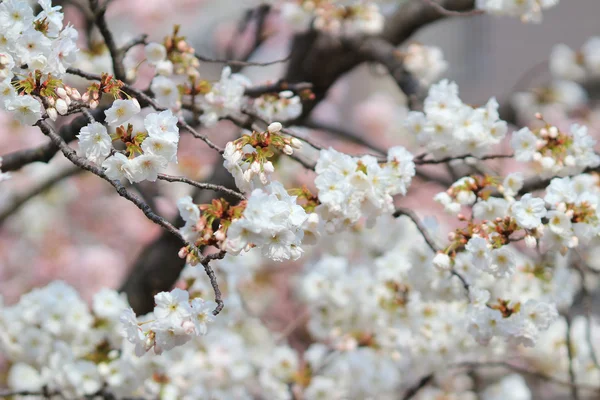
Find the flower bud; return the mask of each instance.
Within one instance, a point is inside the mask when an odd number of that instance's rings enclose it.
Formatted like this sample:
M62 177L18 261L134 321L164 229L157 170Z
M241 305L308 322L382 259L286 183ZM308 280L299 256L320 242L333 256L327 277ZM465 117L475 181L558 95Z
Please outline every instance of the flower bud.
M433 264L436 268L444 270L449 270L451 265L451 260L449 256L447 254L443 253L437 253L433 260Z
M564 164L569 167L572 167L576 165L576 158L571 155L567 155L564 160Z
M296 138L292 138L290 142L290 143L292 147L297 149L301 149L303 145L301 141L300 140Z
M68 97L67 93L65 89L61 87L58 87L55 92L60 98L64 99Z
M76 88L72 88L71 93L71 98L74 100L80 100L82 99L82 95L80 93Z
M89 105L90 107L90 109L96 109L98 107L99 103L97 100L92 100Z
M182 259L187 257L188 253L189 255L189 249L187 247L183 247L179 250L178 255L178 257Z
M195 333L195 326L193 322L188 320L189 321L184 321L182 324L182 328L185 333L189 335L191 335Z
M272 163L273 162L268 161L263 164L263 171L266 173L273 173L274 171L274 167Z
M272 122L268 127L268 132L272 133L276 133L280 131L283 128L281 123L277 122Z
M64 115L67 114L68 110L68 105L66 101L64 99L60 98L56 100L55 107L57 111L60 115Z
M537 243L536 238L531 235L526 235L524 239L525 243L526 247L532 249L536 247Z
M287 145L286 144L283 148L283 152L287 155L292 155L293 153L293 148L291 146Z
M46 111L49 117L52 121L56 121L58 115L56 109L52 107L50 107L46 109Z
M86 92L81 96L81 99L82 101L87 103L89 100L89 94L90 93Z

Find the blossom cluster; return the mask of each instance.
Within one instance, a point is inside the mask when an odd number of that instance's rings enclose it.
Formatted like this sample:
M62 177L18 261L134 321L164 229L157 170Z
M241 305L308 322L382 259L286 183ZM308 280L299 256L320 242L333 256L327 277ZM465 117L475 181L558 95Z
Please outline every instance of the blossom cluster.
M199 297L190 299L188 291L176 288L169 292L161 292L154 296L155 306L153 313L155 319L139 321L131 308L126 309L120 316L120 321L126 334L128 341L135 345L135 352L139 357L152 348L155 354L160 354L166 350L170 350L177 346L181 346L190 340L193 335L198 336L207 334L207 324L213 322L214 318L211 311L215 308L212 302L208 302Z
M552 76L558 79L577 81L581 81L587 78L597 77L600 73L600 37L590 37L578 51L574 51L568 46L564 44L555 45L550 55L549 66Z
M131 384L126 378L127 369L133 374L134 365L123 358L111 363L121 347L122 338L119 333L119 316L127 304L126 300L113 290L103 290L95 294L91 310L72 287L60 281L56 281L43 288L36 289L22 296L17 305L0 307L0 324L2 331L0 338L0 345L2 352L12 363L8 379L10 385L23 390L40 390L44 385L49 391L59 390L67 397L76 398L95 393L102 388L103 384L111 381L111 375L120 374L123 379L120 383L113 382L116 390Z
M278 122L272 122L265 132L253 132L227 144L223 155L225 168L231 173L235 180L236 185L242 192L247 193L255 189L264 187L270 183L275 169L270 159L274 156L276 151L282 152L288 155L292 155L295 149L302 148L302 143L299 139L282 134L283 125Z
M424 112L410 111L404 125L416 136L418 143L436 158L469 154L476 156L480 156L488 152L491 146L499 143L504 137L507 131L507 125L505 121L499 119L498 104L495 98L491 98L484 107L474 108L462 102L458 95L458 87L456 83L445 80L431 86L424 104Z
M310 19L314 17L313 27L333 35L343 35L347 36L364 35L375 35L379 33L383 30L384 22L384 18L375 2L362 0L356 1L349 5L337 4L338 2L330 0L319 1L305 0L299 1L286 1L281 6L282 13L284 18L297 25L302 29L306 28Z
M298 95L294 95L292 91L286 90L281 92L273 94L268 93L257 98L252 102L252 107L259 117L268 122L293 120L302 114L302 108L301 99Z
M542 19L542 10L556 6L559 2L559 0L529 0L525 1L503 0L476 0L476 7L491 14L503 16L504 15L515 17L520 17L523 22L529 22L540 23Z
M80 152L89 160L102 166L110 179L124 181L132 183L146 180L155 181L160 173L166 169L169 162L177 162L177 149L179 138L178 119L170 110L148 114L144 119L144 129L134 131L133 125L129 124L126 129L123 125L140 111L140 104L134 99L128 100L116 100L109 109L105 111L106 123L111 127L116 127L116 132L113 136L109 135L107 128L98 122L93 122L82 128L78 135ZM118 151L112 147L112 139L121 141L126 147L125 151Z
M227 251L236 254L243 250L247 250L251 247L260 247L264 255L272 260L279 261L291 259L295 260L299 258L303 251L301 246L304 235L303 225L308 221L308 216L303 208L296 203L296 196L290 196L282 185L277 182L273 182L264 189L257 189L252 192L241 218L234 220L227 231L227 238L225 245Z
M543 128L532 130L525 127L514 133L511 139L511 146L515 153L515 160L522 162L534 162L538 170L542 176L561 176L577 174L582 172L587 168L597 167L600 163L600 158L594 151L595 140L589 135L587 127L582 125L573 124L567 133L554 126L546 124Z
M321 150L315 169L317 176L314 181L318 191L318 199L321 205L316 210L327 223L328 230L338 230L351 225L364 218L373 223L379 215L394 212L393 196L399 194L405 195L415 174L415 165L413 161L413 155L403 147L397 146L389 149L386 162L381 164L374 156L366 155L359 158L350 156L333 149Z
M71 101L71 94L76 99L81 99L78 93L73 93L71 88L64 88L59 78L65 74L66 70L74 61L78 50L76 44L78 33L72 26L63 27L63 15L60 11L61 7L52 7L50 0L40 0L39 4L42 10L36 17L28 2L21 0L6 0L0 4L0 86L0 109L12 112L17 120L25 125L34 125L42 116L42 98L47 112L52 119L56 119L58 113L65 114ZM42 87L37 87L36 82L43 82ZM19 82L13 87L12 79ZM15 86L19 88L18 93Z
M437 81L440 76L449 67L440 48L435 46L428 46L417 43L412 43L403 51L403 64L407 71L411 73L414 77L418 79L423 86L428 86Z

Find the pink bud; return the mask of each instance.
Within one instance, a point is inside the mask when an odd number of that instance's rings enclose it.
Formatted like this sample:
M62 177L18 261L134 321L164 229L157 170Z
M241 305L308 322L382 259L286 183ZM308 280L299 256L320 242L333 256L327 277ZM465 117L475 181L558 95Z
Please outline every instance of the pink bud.
M193 322L191 321L184 321L182 324L182 328L186 334L190 335L195 334L195 326Z
M59 97L64 99L68 97L67 93L65 89L61 87L60 87L56 89L56 93Z
M184 259L182 258L186 258L189 253L189 251L187 247L183 247L179 250L178 254L179 258Z
M77 100L81 100L82 98L82 96L79 91L75 88L73 88L71 92L71 95L72 99Z

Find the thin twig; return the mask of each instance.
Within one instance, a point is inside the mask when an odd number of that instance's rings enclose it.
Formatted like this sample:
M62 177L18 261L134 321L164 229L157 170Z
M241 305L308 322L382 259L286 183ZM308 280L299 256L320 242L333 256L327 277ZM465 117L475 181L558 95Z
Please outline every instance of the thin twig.
M158 174L158 179L169 182L180 182L185 183L200 189L204 189L223 192L237 198L242 201L246 200L245 196L241 193L237 191L227 188L223 186L209 183L197 182L190 179L184 177L174 176L163 174Z
M236 60L216 59L208 57L195 53L195 57L202 62L226 64L230 66L240 67L267 66L286 62L290 60L290 55L286 56L285 58L266 62L257 62Z
M569 379L571 391L571 396L573 400L579 400L579 395L578 388L575 384L576 380L573 361L574 356L573 345L571 339L571 335L572 321L570 316L567 311L564 317L565 317L566 327L566 343L568 355L569 363L568 365Z
M312 89L312 84L307 82L291 83L281 80L274 83L250 87L246 88L244 94L250 97L258 97L265 94L272 93L278 93L282 91L291 91L296 94L300 94L304 91Z
M147 44L147 40L148 36L147 34L142 34L136 37L135 37L129 41L124 44L119 51L124 55L132 48L138 45L145 44L143 45Z
M456 160L463 160L468 158L472 158L476 160L481 160L481 161L485 160L496 159L511 158L515 155L511 154L505 155L486 155L479 157L468 154L459 156L451 156L435 160L427 160L423 159L427 154L422 154L414 159L415 164L419 165L434 164L438 164L447 163Z
M357 134L343 130L342 128L324 123L312 120L308 120L300 125L311 129L327 132L334 135L365 147L383 155L384 155L388 152L386 150L371 143Z
M584 309L586 322L586 339L589 349L590 357L595 367L600 370L600 365L593 345L592 334L592 298L591 294L587 288L585 279L586 277L585 273L586 269L579 263L574 263L575 267L580 276L581 282L581 286L582 304ZM579 253L577 253L583 264L585 265L583 259Z
M397 218L403 215L411 219L418 229L425 240L430 249L435 253L441 249L436 243L429 233L427 229L420 220L414 211L404 208L397 208L393 214L393 218Z
M464 362L448 365L446 369L452 369L467 368L473 370L483 368L504 368L521 374L526 375L545 381L566 387L596 392L600 392L600 386L598 387L583 384L577 385L571 382L564 381L549 375L517 366L505 361L492 361L488 362ZM435 376L435 372L423 377L414 385L410 387L402 398L404 400L410 400L423 388L431 382Z
M106 10L106 6L99 6L99 0L89 0L90 7L94 13L95 17L95 23L99 30L110 53L112 62L113 70L116 78L125 82L126 78L125 69L123 63L123 53L118 48L114 40L114 38L107 24L105 16Z
M201 262L209 279L215 295L215 301L217 305L213 311L213 315L217 316L224 307L224 303L222 299L222 294L219 287L214 271L210 265L210 260L220 259L224 259L226 252L222 250L221 252L209 255L203 258Z
M427 244L434 253L437 253L441 248L436 244L434 240L429 233L427 229L423 224L414 211L404 208L397 208L393 215L394 218L404 215L411 219L418 229L423 237ZM470 286L466 279L458 272L454 269L450 269L451 274L459 279L468 296L470 290Z

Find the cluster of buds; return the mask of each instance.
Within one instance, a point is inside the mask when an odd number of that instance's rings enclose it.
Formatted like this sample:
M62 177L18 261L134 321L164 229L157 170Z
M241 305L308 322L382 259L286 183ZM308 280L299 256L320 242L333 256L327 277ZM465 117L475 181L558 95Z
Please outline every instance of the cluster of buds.
M483 221L479 223L468 221L463 217L459 218L467 223L467 227L459 228L448 234L448 239L450 243L444 250L439 252L433 259L433 264L438 268L445 270L452 269L458 253L466 251L473 252L475 246L469 248L469 242L475 238L485 244L482 248L485 252L499 250L510 243L524 238L532 234L536 234L535 230L520 238L516 238L512 235L521 229L513 217L507 216L502 218L497 218L493 221ZM508 255L501 251L495 254L497 261L501 263L507 262ZM489 266L483 268L485 271Z
M283 128L281 123L275 122L269 125L267 130L263 132L253 132L227 144L225 149L224 158L224 165L229 172L233 175L236 181L236 185L244 192L249 192L256 187L267 185L270 180L269 177L274 171L274 166L270 160L274 157L277 150L291 156L295 149L300 149L302 145L301 141L296 138L281 134Z
M236 205L232 205L224 199L214 199L211 204L197 205L201 213L190 224L186 224L186 228L191 229L194 233L195 240L194 244L197 248L205 246L212 246L219 249L223 249L223 244L227 236L227 230L234 220L241 218L243 212L246 207L247 202L243 201ZM179 255L180 258L185 258L187 263L193 266L199 264L201 255L188 246L180 248ZM216 230L213 227L218 226Z
M59 115L66 115L72 102L82 100L82 96L77 89L64 84L62 80L49 74L45 75L38 70L29 74L28 77L17 82L15 86L18 91L24 94L38 96L43 102L49 118L55 121ZM2 59L0 56L0 63Z
M96 82L91 84L81 98L82 101L88 104L91 109L97 108L101 99L102 93L110 94L115 100L121 97L123 82L114 78L112 75L106 73L102 73L100 82Z
M52 96L46 98L47 108L46 106L46 111L49 117L54 121L57 119L58 114L63 115L67 115L69 107L73 101L77 101L82 100L82 96L77 89L66 85L61 86L63 87L57 87L55 91L56 97Z
M283 121L292 120L298 117L302 112L302 104L301 97L289 90L285 90L278 93L267 93L255 99L253 103L254 108L260 117L268 121L272 121L283 120ZM312 93L309 89L308 92L305 96L309 97Z
M333 2L319 2L319 5L315 7L313 12L316 17L314 21L314 28L325 31L335 35L346 34L346 35L367 34L375 35L381 32L384 24L384 20L383 16L380 12L378 5L373 2L367 2L350 5L340 5ZM307 10L307 5L314 2L304 2L303 6Z
M447 191L438 193L434 198L435 201L443 205L446 212L455 215L459 214L462 205L473 205L478 198L485 200L489 197L492 188L498 185L497 180L491 176L485 175L483 176L470 176L464 177L455 182Z
M515 158L519 161L533 161L541 168L543 173L550 175L563 175L580 173L587 168L592 168L600 165L600 157L594 153L595 140L589 135L586 127L574 124L567 133L543 120L542 114L537 113L536 118L544 122L544 127L532 130L526 127L515 133L511 141L511 145L515 151Z
M173 64L173 73L180 75L185 75L198 78L200 74L199 69L200 64L195 55L195 49L188 44L185 37L179 35L180 26L175 24L172 36L167 36L164 40L164 45L167 55L167 59Z

